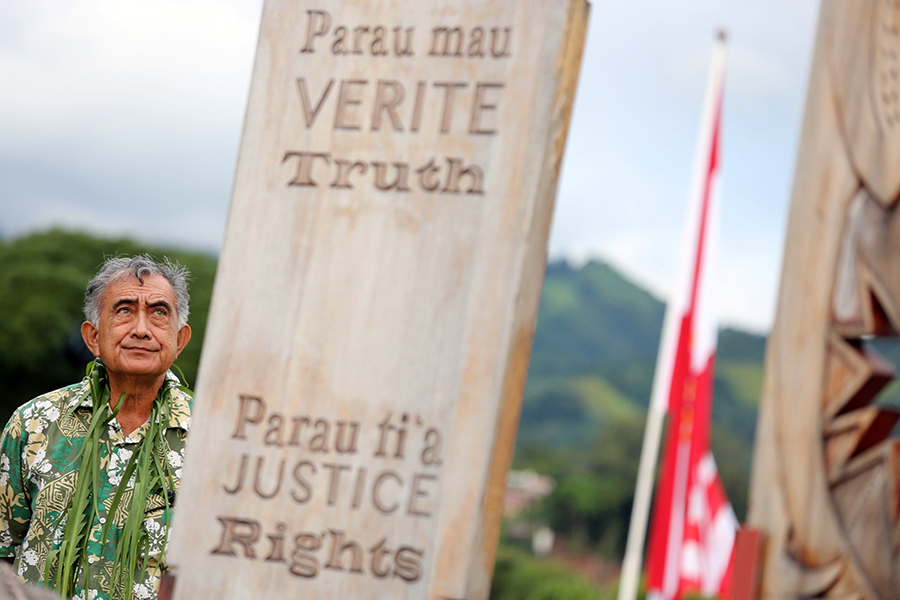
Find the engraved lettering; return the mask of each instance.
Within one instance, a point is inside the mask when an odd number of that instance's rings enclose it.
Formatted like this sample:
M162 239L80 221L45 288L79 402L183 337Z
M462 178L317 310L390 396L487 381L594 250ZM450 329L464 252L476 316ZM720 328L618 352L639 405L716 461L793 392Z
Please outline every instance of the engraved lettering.
M225 485L223 485L223 490L229 494L235 494L242 489L246 474L247 466L249 459L249 455L245 453L242 455L237 480L232 490Z
M260 523L255 520L225 517L216 517L222 525L222 534L219 544L211 553L232 556L237 556L234 546L236 544L242 547L245 558L256 559L254 545L259 539L261 528Z
M402 42L401 37L401 27L398 26L393 28L394 36L394 51L396 56L412 56L413 54L412 48L413 28L411 27L406 29L406 35L405 42Z
M309 461L301 461L296 464L293 470L293 476L295 481L301 488L299 495L296 491L292 490L290 495L293 500L299 504L303 504L309 501L312 496L312 485L307 478L303 476L302 469L307 466L311 471L311 475L315 475L317 472L316 466Z
M431 508L424 508L421 503L431 496L428 491L422 488L420 484L423 480L430 481L436 481L437 477L432 474L414 474L412 481L409 501L407 509L407 514L419 517L428 517L432 516ZM420 503L420 498L423 499Z
M262 492L260 484L260 475L263 470L263 466L265 462L265 457L261 456L257 458L256 471L254 479L254 484L253 488L255 493L260 497L264 499L270 499L276 496L280 490L282 482L285 463L285 459L282 458L279 463L278 472L274 489L270 492Z
M317 576L319 572L319 562L312 553L320 549L322 545L322 540L320 536L309 533L303 533L295 537L295 549L291 557L292 562L289 570L293 575L306 578L313 578Z
M495 27L491 29L491 55L495 58L509 57L510 55L509 49L511 29L510 27L501 28ZM501 43L501 30L503 34L502 41Z
M329 79L316 104L312 107L312 102L306 80L305 78L297 78L298 91L302 107L307 129L311 128L334 84L334 79Z
M298 158L296 174L293 179L288 182L288 186L293 186L314 187L318 185L316 181L312 179L312 169L316 158L323 160L328 164L330 163L330 153L324 153L294 152L288 150L285 154L282 164L295 157Z
M368 54L373 57L388 56L392 51L396 57L414 56L413 40L415 28L396 25L389 30L384 24L334 24L331 14L323 10L307 10L307 24L300 54L315 53L317 40L331 34L330 49L333 55L339 56ZM496 59L511 56L511 27L491 27L488 35L488 28L479 24L467 31L465 27L440 25L431 29L429 56L457 58L464 56L468 58L484 58L489 55Z
M402 579L408 582L414 582L421 578L422 574L422 559L425 553L420 550L408 546L404 546L399 548L395 556L395 565L394 576Z
M381 487L388 478L394 479L402 488L403 480L396 471L388 470L381 473L374 481L372 489L372 500L375 507L382 515L389 515L396 511L399 507L399 501L395 501L391 506L385 504L381 495Z
M361 183L360 178L372 170L371 183L375 190L382 192L394 191L411 192L414 184L424 191L452 194L484 195L484 170L476 164L465 164L461 158L446 157L446 168L442 168L433 158L417 169L404 162L389 163L378 161L367 162L338 158L332 159L329 153L293 152L285 153L285 160L297 158L297 166L288 185L315 187L321 185L313 176L316 159L325 162L326 168L333 167L333 177L330 184L331 188L354 189ZM315 452L328 452L328 423L319 419L315 424L310 449ZM284 445L287 433L287 422L279 423L278 418L272 418L266 433L267 445ZM293 417L288 445L297 446L304 443L303 437L304 425L310 425L308 417ZM396 425L380 424L382 443L386 438L387 433L397 429ZM379 452L388 452L387 448L379 442ZM248 424L254 421L245 418Z
M391 550L385 547L387 542L387 537L382 537L380 541L370 549L371 559L371 564L370 569L372 574L377 578L382 579L391 575L391 568L382 569L381 566L385 557L391 555Z
M325 36L330 29L331 25L331 17L329 13L325 11L315 10L307 10L308 19L309 18L305 43L300 53L315 53L314 44L315 38Z
M293 417L292 420L293 426L289 445L294 446L299 446L300 444L301 432L304 425L308 425L310 422L310 418L303 416L305 417Z
M483 194L483 172L479 166L471 165L465 168L461 168L463 163L461 159L449 158L447 159L449 166L446 184L441 191L447 193L460 193L460 184L463 177L469 177L471 185L466 192L468 194Z
M442 465L441 451L442 441L442 436L440 432L437 428L432 427L427 430L424 437L424 447L420 459L423 465Z
M271 549L265 560L267 562L286 562L284 555L284 546L285 532L286 528L284 523L278 523L276 527L276 534L268 534L267 536L271 543Z
M382 116L386 113L394 131L403 131L403 127L396 109L397 106L402 103L405 98L405 89L399 81L389 80L379 80L377 84L376 96L371 128L374 131L380 130L381 126Z
M349 30L346 26L340 26L335 29L334 41L332 45L332 53L336 55L345 55L349 53L349 51L346 47L347 37Z
M365 542L356 539L345 531L336 527L328 528L320 534L305 530L291 538L284 522L276 521L273 531L264 531L262 522L252 519L221 516L217 518L222 525L222 534L217 546L210 553L259 561L256 546L264 536L268 541L268 551L263 562L285 564L292 575L309 579L314 578L320 573L320 565L326 569L344 573L363 574L368 573L377 579L384 579L392 576L409 583L419 580L423 573L424 550L403 544L395 551L390 547L388 537L383 536L366 550ZM289 555L286 549L286 539L293 539L293 548ZM316 555L323 551L322 560ZM326 537L330 543L325 549Z
M436 174L441 169L434 164L434 159L430 159L428 163L416 171L419 176L420 187L428 191L433 191L437 189L440 184Z
M353 454L357 452L357 446L360 424L356 421L348 423L342 419L335 422L334 450L340 454ZM346 433L349 428L349 434Z
M466 58L484 58L487 54L487 48L486 29L481 26L475 26L467 33L461 26L453 27L440 26L432 29L432 38L429 56L446 57L462 57L464 45ZM494 58L504 58L511 56L510 49L511 27L491 27L490 32L490 55Z
M346 552L350 551L350 572L355 573L363 573L363 551L362 546L357 542L351 541L344 543L345 532L338 530L328 529L332 541L330 554L328 562L325 564L325 568L334 570L343 571L343 567L342 558Z
M380 434L378 448L374 456L377 457L382 457L386 456L386 449L387 439L390 432L395 429L393 425L389 424L393 413L389 412L382 421L378 423L378 427Z
M452 121L453 107L456 89L467 88L468 84L464 82L434 82L434 87L443 88L445 89L443 109L442 113L440 131L442 133L446 133L450 131Z
M417 82L416 93L410 128L410 131L415 132L419 131L421 123L424 98L427 87L427 83L424 81Z
M483 128L482 123L482 116L485 111L493 111L497 109L496 101L492 102L486 99L485 96L489 90L496 89L502 89L505 85L501 83L477 83L473 97L473 104L469 128L470 134L484 134L489 135L496 134L497 130L493 128Z
M356 483L354 487L354 492L352 502L352 509L359 509L362 504L367 472L367 469L360 467L357 472Z
M248 422L255 425L261 423L266 412L266 405L262 397L239 394L240 403L236 425L232 437L234 439L246 439L245 428Z
M330 187L334 188L353 189L353 185L350 182L350 176L355 168L360 175L364 175L368 168L367 163L356 161L351 161L336 159L334 160L337 169L334 180L332 182Z
M269 418L268 423L268 427L264 437L263 443L267 445L283 446L284 422L284 418L281 414L273 413Z
M430 56L441 56L445 57L450 56L462 56L462 49L464 33L461 27L456 27L451 29L446 27L436 27L432 29L432 42L431 49L429 53Z
M373 30L373 39L370 48L370 53L374 56L383 56L389 53L386 42L387 31L384 26L378 25Z
M328 506L334 506L337 500L340 483L340 476L343 471L349 471L350 467L345 465L331 464L323 464L322 467L331 471L331 475L327 500Z
M405 443L407 431L407 427L409 419L409 415L407 413L403 413L401 417L401 425L398 429L398 438L394 458L399 459L403 459L404 455Z
M320 418L315 422L314 429L315 434L309 443L309 451L315 453L323 453L328 452L328 438L330 429L330 425L328 421Z
M483 27L477 26L470 33L470 37L467 48L467 56L483 58L486 54L485 41L485 33Z
M375 168L375 187L381 191L385 191L393 189L397 191L410 191L409 182L409 165L405 163L398 162L392 163L396 170L396 174L392 182L387 181L386 173L388 169L387 163L373 161L372 164Z
M342 80L339 91L335 116L335 129L357 130L362 129L358 119L359 115L350 107L358 106L362 102L359 96L355 94L356 88L353 86L362 86L368 84L368 80Z
M369 32L369 26L358 26L354 28L353 49L353 54L363 54L362 45L362 39L364 34Z

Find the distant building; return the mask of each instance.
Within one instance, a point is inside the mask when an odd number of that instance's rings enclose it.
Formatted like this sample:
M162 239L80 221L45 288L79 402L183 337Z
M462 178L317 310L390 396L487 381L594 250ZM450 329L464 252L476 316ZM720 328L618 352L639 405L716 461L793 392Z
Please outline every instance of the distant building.
M503 513L507 517L515 517L525 510L537 504L555 488L556 484L555 480L549 476L541 475L531 470L510 470L507 479Z

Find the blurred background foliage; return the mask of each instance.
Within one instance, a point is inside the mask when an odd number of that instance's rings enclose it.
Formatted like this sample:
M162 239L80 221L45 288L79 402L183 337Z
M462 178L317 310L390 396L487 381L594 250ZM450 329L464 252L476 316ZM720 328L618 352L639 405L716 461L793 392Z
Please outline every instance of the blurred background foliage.
M158 259L164 256L182 263L192 271L190 322L194 337L177 362L191 383L195 382L217 260L213 256L145 245L126 239L109 239L59 230L51 230L8 241L0 241L0 312L4 317L0 321L0 380L2 387L0 418L5 423L15 408L35 396L78 381L83 377L86 363L93 358L81 339L80 327L84 320L83 307L85 286L108 256L148 253Z
M615 565L623 554L645 419L664 310L663 303L603 262L591 261L577 267L561 261L548 264L520 425L514 469L530 469L556 479L556 489L539 504L520 517L533 525L550 525L570 557L591 555ZM36 395L80 380L91 357L80 338L84 288L106 256L144 253L179 261L192 271L191 295L193 339L178 361L191 383L195 382L216 268L216 256L61 230L52 230L0 242L0 379L3 391L0 416L5 421L15 408ZM720 332L716 372L712 446L727 491L740 520L745 516L751 450L762 377L764 337L726 328ZM497 564L492 595L493 600L572 600L613 597L610 588L576 574L576 563L563 557L549 562L531 558L521 542L504 535Z

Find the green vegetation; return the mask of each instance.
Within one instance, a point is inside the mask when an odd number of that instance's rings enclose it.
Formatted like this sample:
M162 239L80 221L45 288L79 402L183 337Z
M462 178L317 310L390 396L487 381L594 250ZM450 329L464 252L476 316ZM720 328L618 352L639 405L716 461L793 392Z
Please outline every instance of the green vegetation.
M598 588L563 566L534 559L521 550L502 545L498 553L489 600L613 600L612 589L601 595Z
M528 518L551 525L570 548L617 560L623 550L665 305L602 262L591 261L577 268L560 261L548 266L521 418L515 466L555 477L558 487ZM90 356L80 339L84 287L107 255L144 253L178 260L192 270L192 340L178 362L191 382L195 382L216 265L214 256L143 245L127 239L107 239L55 229L0 243L0 377L4 391L0 414L4 422L18 405L37 395L81 379ZM716 370L712 444L722 478L739 518L744 516L765 338L727 328L720 332ZM506 549L498 561L492 599L523 600L599 598L596 587L574 579L560 566L548 566ZM900 365L900 346L878 348Z
M534 517L549 524L576 547L614 559L622 557L641 444L665 305L601 262L589 262L577 269L561 261L548 266L520 425L515 465L554 477L559 484ZM740 519L745 513L757 404L761 386L765 338L732 329L720 331L715 380L712 446L726 490Z
M52 230L0 243L0 312L4 317L0 322L0 379L3 383L3 397L0 403L0 419L5 423L16 407L38 395L80 380L84 375L86 365L92 358L81 338L80 327L83 320L83 303L86 284L97 271L106 256L148 253L158 258L165 256L185 264L192 272L191 292L192 298L190 323L193 330L193 339L178 361L190 383L195 382L210 299L216 263L214 256L143 245L127 239L105 239L79 233Z

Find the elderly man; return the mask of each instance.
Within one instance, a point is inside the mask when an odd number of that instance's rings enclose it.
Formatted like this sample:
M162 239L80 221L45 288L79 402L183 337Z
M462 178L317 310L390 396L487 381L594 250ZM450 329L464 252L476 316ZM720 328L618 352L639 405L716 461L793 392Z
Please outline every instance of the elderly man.
M82 335L86 344L96 357L82 382L35 398L18 409L3 431L0 448L0 558L14 561L15 572L27 582L42 582L64 596L89 600L113 598L155 598L161 573L166 569L163 556L190 423L191 395L169 370L190 339L187 269L169 262L159 263L147 256L108 259L87 287Z

